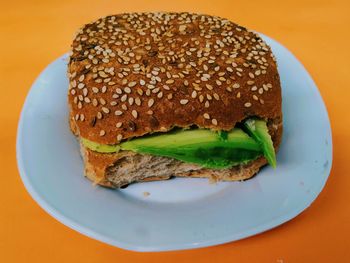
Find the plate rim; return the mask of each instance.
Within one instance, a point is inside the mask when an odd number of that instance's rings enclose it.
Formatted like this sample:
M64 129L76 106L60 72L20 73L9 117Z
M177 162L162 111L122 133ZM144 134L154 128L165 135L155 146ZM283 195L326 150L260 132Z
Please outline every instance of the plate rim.
M268 39L268 45L273 42L283 48L288 54L294 58L299 67L306 73L305 76L311 84L311 88L316 92L323 108L326 121L329 126L329 136L330 140L328 141L330 154L329 163L327 169L326 176L319 180L316 190L312 192L312 197L302 203L295 209L263 224L257 226L241 232L230 234L221 238L215 238L204 241L194 243L190 242L179 245L149 246L136 245L131 243L122 242L99 233L87 227L81 225L59 211L49 204L31 184L23 160L23 153L21 149L22 142L24 129L23 125L24 113L28 109L29 100L32 96L35 85L48 68L59 60L66 59L67 53L54 60L44 68L32 84L26 96L25 101L22 107L18 124L16 138L16 153L17 165L21 179L27 191L34 200L41 208L55 219L66 226L82 234L91 238L107 244L131 251L146 252L174 251L201 248L223 244L235 241L265 232L279 226L296 217L310 206L315 200L323 189L330 175L333 159L333 145L331 124L327 108L320 92L310 74L294 54L279 42L263 34L259 33L265 40Z

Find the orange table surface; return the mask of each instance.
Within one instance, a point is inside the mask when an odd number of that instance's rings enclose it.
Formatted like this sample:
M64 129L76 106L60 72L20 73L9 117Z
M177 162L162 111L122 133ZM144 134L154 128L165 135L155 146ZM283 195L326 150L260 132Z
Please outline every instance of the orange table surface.
M1 35L0 48L0 160L2 188L0 195L0 262L195 262L334 262L348 262L350 255L350 247L347 240L350 233L350 173L349 169L350 129L349 117L345 114L350 104L350 54L349 49L350 1L275 1L271 0L259 1L186 1L109 1L105 0L93 1L1 1L0 30ZM333 165L330 177L323 191L312 205L303 213L288 223L259 235L239 241L212 247L193 250L155 253L137 253L116 248L94 240L80 234L59 223L40 208L27 193L18 174L15 153L15 144L17 124L21 108L31 84L48 63L68 51L74 32L83 24L104 15L130 11L187 11L205 13L225 17L240 24L263 33L277 40L291 50L306 67L316 82L328 109L333 133L334 153Z

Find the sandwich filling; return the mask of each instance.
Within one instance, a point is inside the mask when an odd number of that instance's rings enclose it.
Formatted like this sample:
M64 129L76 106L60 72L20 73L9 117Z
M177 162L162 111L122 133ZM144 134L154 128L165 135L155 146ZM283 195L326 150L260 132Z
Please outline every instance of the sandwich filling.
M90 150L102 153L116 153L120 151L133 151L142 154L148 154L173 158L184 162L196 164L206 168L221 169L248 163L263 155L272 167L276 167L275 149L265 121L254 118L251 118L244 121L240 127L236 127L230 131L214 131L207 129L180 129L167 132L140 137L128 140L116 145L101 144L82 138L81 140L83 145Z

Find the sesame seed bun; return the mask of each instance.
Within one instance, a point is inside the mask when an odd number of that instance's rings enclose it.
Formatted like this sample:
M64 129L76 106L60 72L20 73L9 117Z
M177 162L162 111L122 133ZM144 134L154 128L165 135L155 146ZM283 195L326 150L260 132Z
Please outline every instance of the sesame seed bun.
M239 122L250 116L256 116L268 120L281 119L281 91L276 62L270 48L257 34L223 18L189 13L129 13L104 17L81 28L74 39L68 67L69 85L68 99L70 110L70 122L76 135L98 143L107 144L116 144L123 140L155 132L166 132L175 127L186 127L195 126L216 130L230 130Z

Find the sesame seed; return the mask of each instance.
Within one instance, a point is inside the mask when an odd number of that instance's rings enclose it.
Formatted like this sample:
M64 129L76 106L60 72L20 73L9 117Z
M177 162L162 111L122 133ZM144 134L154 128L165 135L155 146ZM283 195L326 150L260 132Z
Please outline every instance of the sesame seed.
M186 29L186 25L180 25L179 27L179 31L185 31Z
M210 115L208 113L204 113L203 116L205 119L210 119Z
M255 95L253 95L253 99L256 100L258 100L258 97Z
M219 76L221 77L225 75L227 73L223 72L219 72L218 75Z
M141 105L141 101L139 97L138 96L135 100L136 105L139 106Z
M99 134L101 137L105 135L107 133L103 130L101 130Z
M145 85L145 82L142 78L140 81L140 85L142 86Z
M70 93L73 95L77 94L76 93L76 90L75 89L71 89Z
M138 87L137 92L141 97L143 94L143 90L139 88Z
M98 104L97 98L96 100L95 97L92 101L93 106L95 106L95 108Z
M136 120L138 116L138 114L136 110L132 110L132 115Z
M120 134L117 135L117 140L120 141L122 140L123 136Z
M122 111L118 110L116 112L115 110L115 115L118 116L122 115L124 113Z
M186 99L182 99L181 101L180 99L180 104L184 105L188 103L188 100Z
M79 88L77 89L82 89L86 86L85 85L84 83L79 83L77 87Z
M104 93L107 91L107 87L105 86L103 86L101 90L103 94Z
M152 93L158 93L160 89L159 87L154 89L153 88Z
M125 104L121 104L123 105L121 106L123 110L127 111L125 110L127 110L127 106Z
M247 108L252 106L253 105L249 102L247 102L243 105L246 107L247 107Z
M204 99L204 96L202 95L199 96L199 101L202 103Z
M209 84L206 84L206 88L209 90L212 90L213 88L213 86Z
M250 78L255 78L254 74L250 72L248 73L250 74L248 74Z
M107 114L110 112L108 108L104 107L102 107L102 111Z
M240 86L238 83L236 83L232 85L232 88L236 89L241 87Z
M101 112L97 112L97 117L98 119L102 119L103 117L102 113Z
M84 80L85 76L86 75L81 75L78 80L80 81L78 82L82 82Z
M137 84L136 81L133 81L128 83L128 87L133 87Z
M116 127L119 128L124 124L122 122L118 122L117 124L116 122Z
M212 121L212 124L216 126L218 123L216 119L212 119L211 123Z
M258 92L259 94L263 94L264 90L263 88L259 88Z
M134 98L132 97L131 96L128 100L129 105L132 106L134 102Z
M98 75L103 78L107 78L109 76L103 71L98 71Z
M87 96L88 94L88 90L89 89L85 88L83 90L83 96Z
M253 86L251 89L251 91L256 91L258 89L257 86Z
M206 101L205 104L205 108L209 108L210 104L209 101Z
M191 95L192 98L196 98L197 96L197 91L195 90L194 89Z
M102 98L99 99L100 104L105 105L106 103L106 101Z
M154 103L154 98L153 100L152 98L148 100L148 107L152 107Z
M216 93L214 93L213 96L216 100L220 100L220 96Z
M169 84L175 83L174 82L174 80L173 79L169 79L164 83Z
M241 96L241 93L239 91L236 96L238 98L242 97Z

